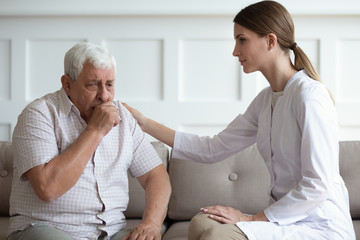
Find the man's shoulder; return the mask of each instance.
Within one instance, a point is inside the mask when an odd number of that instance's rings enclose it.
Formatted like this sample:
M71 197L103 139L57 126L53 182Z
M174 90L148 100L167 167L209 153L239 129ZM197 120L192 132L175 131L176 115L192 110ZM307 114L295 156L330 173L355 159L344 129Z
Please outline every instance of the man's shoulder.
M59 102L59 97L60 91L55 91L57 92L49 93L43 96L33 100L25 107L27 108L33 108L50 105L57 105L55 104Z
M31 115L35 114L46 115L50 113L54 113L58 109L60 105L59 96L59 91L56 92L47 94L30 102L23 110L21 114L22 115Z

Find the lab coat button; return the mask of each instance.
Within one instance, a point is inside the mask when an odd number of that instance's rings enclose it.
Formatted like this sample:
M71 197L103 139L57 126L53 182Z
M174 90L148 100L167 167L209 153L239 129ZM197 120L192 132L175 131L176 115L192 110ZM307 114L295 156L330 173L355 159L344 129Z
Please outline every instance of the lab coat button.
M235 173L231 173L228 178L229 178L230 181L236 181L238 179L238 175Z

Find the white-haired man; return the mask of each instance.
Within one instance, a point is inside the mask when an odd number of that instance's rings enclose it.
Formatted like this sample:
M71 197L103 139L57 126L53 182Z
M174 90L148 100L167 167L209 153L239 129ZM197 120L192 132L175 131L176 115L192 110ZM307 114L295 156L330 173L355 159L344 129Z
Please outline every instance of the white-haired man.
M65 54L65 73L61 78L62 87L59 91L47 95L34 101L26 107L20 115L13 135L14 157L14 175L10 206L10 216L11 214L8 240L23 239L29 240L56 239L146 239L161 239L161 226L165 217L171 189L168 175L161 161L132 116L121 103L113 101L116 69L115 58L102 47L88 43L78 43ZM146 193L146 205L142 222L132 230L125 229L125 217L123 213L129 201L127 171L140 182Z

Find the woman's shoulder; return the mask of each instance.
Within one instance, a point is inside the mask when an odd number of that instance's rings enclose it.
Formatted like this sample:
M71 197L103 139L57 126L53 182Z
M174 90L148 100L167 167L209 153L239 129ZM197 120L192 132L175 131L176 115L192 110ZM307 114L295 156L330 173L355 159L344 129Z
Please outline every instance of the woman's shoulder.
M295 98L297 102L302 101L304 101L308 99L316 98L320 94L325 93L329 94L328 93L326 86L321 82L313 79L307 75L308 74L304 71L300 71L294 75L292 79L288 80L290 81L288 88L284 90L286 90L287 94L291 94L293 98Z

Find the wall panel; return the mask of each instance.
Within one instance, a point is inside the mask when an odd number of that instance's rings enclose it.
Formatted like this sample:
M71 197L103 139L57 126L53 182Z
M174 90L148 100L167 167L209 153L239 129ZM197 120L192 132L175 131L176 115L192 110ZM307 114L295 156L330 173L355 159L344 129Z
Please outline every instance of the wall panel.
M269 84L260 73L243 74L237 59L232 56L234 44L232 28L233 13L219 14L208 13L200 14L124 14L47 14L39 16L30 14L21 15L19 11L16 15L0 15L0 113L0 139L10 139L18 115L29 101L60 88L60 78L63 73L63 59L65 52L77 41L88 41L104 45L113 53L117 60L118 75L116 85L116 99L124 101L137 108L150 117L173 128L205 135L212 135L219 131L240 113L244 112L256 94ZM356 90L360 88L360 80L356 70L359 65L360 33L355 31L360 25L360 13L351 15L311 14L298 14L294 16L296 28L296 40L313 62L324 82L334 95L339 116L340 136L341 140L360 139L360 100Z
M111 51L116 59L117 63L117 71L116 96L131 101L157 101L162 100L163 96L163 41L159 39L120 39L118 40L106 40L103 42L105 47Z
M26 77L27 75L26 84L26 100L29 101L33 100L48 93L53 92L61 88L61 83L60 81L61 77L64 73L64 53L76 43L82 41L81 39L31 39L26 42L27 49L26 50Z
M10 124L2 123L0 123L0 141L8 141L10 140L11 132Z
M360 51L360 39L340 39L337 43L337 94L339 99L346 101L355 101L360 102L360 96L359 92L360 86L359 75L358 71L354 70L359 69L360 65L360 61L359 57Z
M11 51L11 44L10 40L0 38L0 87L0 101L5 100L10 100L11 93L10 84L11 79L10 78L10 67L11 61L10 63Z
M239 63L236 58L232 57L231 55L233 48L234 40L200 39L194 39L192 40L185 40L181 41L180 53L181 70L180 68L181 76L179 86L180 93L179 94L180 101L235 101L241 99L240 92Z

